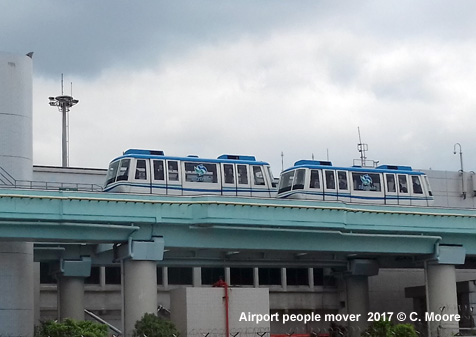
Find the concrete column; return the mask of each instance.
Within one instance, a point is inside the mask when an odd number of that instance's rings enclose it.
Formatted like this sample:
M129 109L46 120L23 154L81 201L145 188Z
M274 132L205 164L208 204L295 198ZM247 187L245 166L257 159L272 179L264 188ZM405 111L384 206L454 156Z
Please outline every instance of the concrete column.
M286 268L281 268L281 285L283 289L283 290L287 290L287 277Z
M60 275L58 278L58 316L60 321L69 318L76 320L85 320L84 311L84 277L66 276Z
M225 280L224 280L229 286L231 283L231 276L230 269L229 267L225 267L225 271L224 269L225 275Z
M346 278L346 299L347 313L350 314L360 315L359 320L354 322L350 321L348 325L349 329L349 336L354 337L360 336L363 331L367 328L367 317L369 310L369 297L368 276L360 275L354 275Z
M453 265L437 264L426 264L426 270L427 304L427 314L438 314L445 315L458 314L455 266ZM458 332L459 323L454 320L444 321L437 322L429 322L429 331L431 337L445 337L454 336L454 334Z
M124 260L122 265L123 267L123 293L124 305L123 309L124 313L124 325L123 330L124 336L131 336L133 332L135 323L143 317L145 313L157 313L157 265L156 261Z
M0 167L2 172L6 172L14 178L8 180L13 185L23 180L32 180L32 59L25 55L17 55L0 52ZM34 312L33 277L33 244L24 242L0 242L0 334L13 337L17 336L28 337L33 335Z
M163 286L166 290L167 289L169 285L168 278L168 267L162 267L162 274Z
M309 283L310 290L314 290L314 275L313 268L308 268L308 285Z
M255 267L253 269L253 286L256 288L260 287L259 286L259 268Z
M40 263L38 262L34 262L33 267L33 274L34 286L33 290L34 296L34 324L35 326L39 326L41 324L40 317L41 314L40 309Z
M0 326L1 334L14 337L19 336L29 337L33 335L34 316L33 267L33 243L15 243L0 242Z
M201 268L199 267L193 267L193 286L196 287L201 287L202 283L201 272Z

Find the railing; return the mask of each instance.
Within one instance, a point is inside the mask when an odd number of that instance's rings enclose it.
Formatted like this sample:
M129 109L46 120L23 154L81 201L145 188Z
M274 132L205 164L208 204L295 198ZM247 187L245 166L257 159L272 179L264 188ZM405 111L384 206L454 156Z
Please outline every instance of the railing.
M10 185L10 186L15 184L15 179L5 170L1 167L0 168L0 185Z
M111 330L119 334L120 335L122 335L122 331L115 327L114 326L103 319L90 311L86 309L84 309L84 312L97 321L108 326Z
M39 181L21 180L17 180L4 169L0 166L0 188L14 188L27 189L50 190L73 191L84 191L99 192L103 190L102 186L96 184L76 183L53 182Z

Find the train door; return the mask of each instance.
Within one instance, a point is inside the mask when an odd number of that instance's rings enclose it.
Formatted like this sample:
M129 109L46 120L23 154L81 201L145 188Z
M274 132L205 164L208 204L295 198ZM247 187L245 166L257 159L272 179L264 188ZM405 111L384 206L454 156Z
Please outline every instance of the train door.
M396 181L395 176L395 174L391 173L386 173L384 174L385 184L385 204L394 205L398 204L398 193Z
M310 170L309 188L309 192L306 197L310 197L312 199L323 200L323 195L322 176L321 170L313 169Z
M348 180L348 176L347 171L337 171L337 175L338 185L337 183L338 190L337 197L338 195L338 200L345 202L349 202L350 200L350 194Z
M221 163L221 187L222 195L226 195L235 196L237 195L237 184L236 165L232 163Z
M304 190L305 186L306 170L304 169L298 169L295 174L294 177L292 188L293 192L295 192L295 196L299 198L299 197L304 198L304 195L301 194L300 191Z
M398 204L401 205L409 205L411 204L410 199L410 192L408 182L408 176L404 174L399 174L397 175L398 179Z
M250 174L249 165L243 164L236 164L236 169L237 191L237 195L240 196L251 196Z
M324 200L330 201L335 200L337 200L337 195L336 180L335 171L333 170L324 170Z
M159 194L163 195L167 193L167 188L166 182L164 160L160 159L162 160L152 160L151 165L152 178L152 182L151 193L154 194Z
M427 200L426 199L424 193L422 182L419 175L411 175L409 176L411 183L411 194L412 196L411 201L411 205L428 206Z
M166 194L171 195L183 195L183 190L181 182L181 178L180 169L178 161L174 160L166 160L166 187L167 191Z
M150 168L149 159L137 159L133 162L135 163L135 167L133 167L133 171L132 179L128 179L132 182L131 192L144 193L151 193L151 185Z
M252 196L261 197L269 197L271 196L269 186L267 186L267 184L262 166L257 165L254 165L250 166L251 170L252 170L251 193Z

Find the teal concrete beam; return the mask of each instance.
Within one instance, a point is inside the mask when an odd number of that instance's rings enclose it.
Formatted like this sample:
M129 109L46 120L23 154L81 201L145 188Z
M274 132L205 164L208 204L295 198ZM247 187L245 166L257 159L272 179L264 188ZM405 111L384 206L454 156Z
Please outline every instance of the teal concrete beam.
M476 236L476 211L420 207L405 207L345 204L334 202L318 202L298 200L260 199L227 197L175 197L58 191L0 190L0 237L41 242L45 241L112 242L126 242L130 239L149 242L155 236L163 236L165 247L222 249L227 248L302 251L333 251L370 253L433 254L435 242L465 246L467 254L476 254L475 240Z

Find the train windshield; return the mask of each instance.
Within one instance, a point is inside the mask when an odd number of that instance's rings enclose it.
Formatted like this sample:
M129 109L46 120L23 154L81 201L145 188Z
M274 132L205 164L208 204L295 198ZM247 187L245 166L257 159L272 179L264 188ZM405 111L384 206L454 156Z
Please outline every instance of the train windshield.
M278 190L278 194L279 193L285 192L291 190L292 185L295 171L294 170L282 174L281 177L279 184Z
M114 182L115 181L118 168L119 164L119 161L114 161L116 162L112 162L109 167L108 172L106 179L106 186Z

